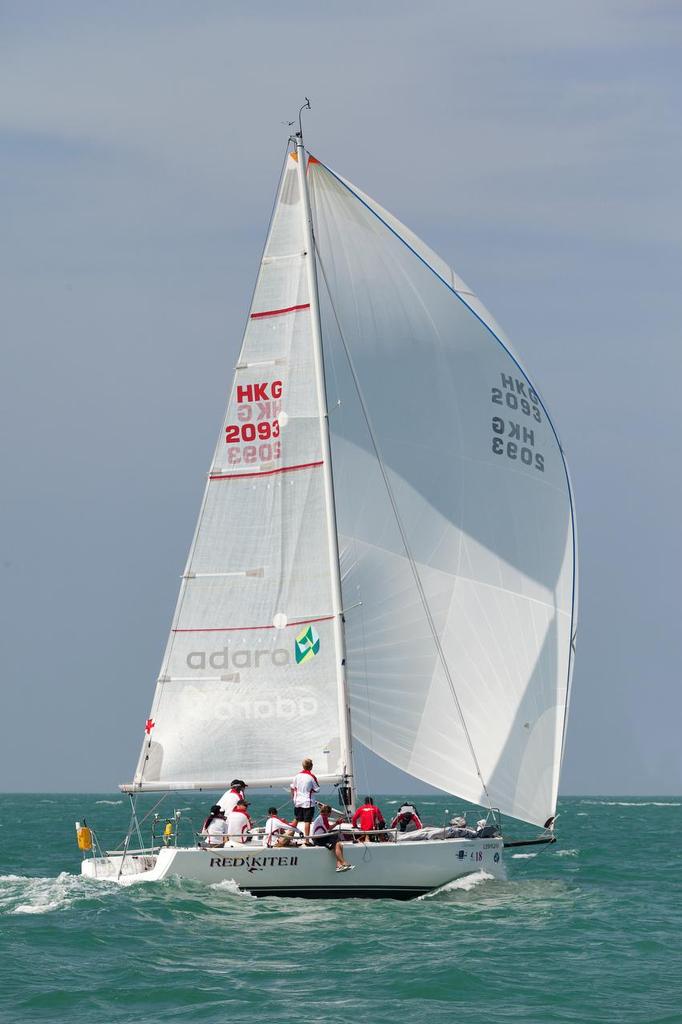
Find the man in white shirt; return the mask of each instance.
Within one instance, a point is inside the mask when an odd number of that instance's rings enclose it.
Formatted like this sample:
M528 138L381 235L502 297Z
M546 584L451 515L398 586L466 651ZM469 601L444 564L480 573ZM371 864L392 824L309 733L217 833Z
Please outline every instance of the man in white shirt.
M302 824L304 833L307 838L310 833L310 826L314 815L315 799L314 794L318 792L320 788L316 776L312 773L313 761L309 758L305 758L302 763L302 768L293 779L290 787L294 806L295 826Z
M242 797L237 803L233 811L231 811L227 818L227 831L230 838L233 842L237 842L246 843L251 842L252 838L250 831L253 826L247 810L248 804Z
M337 862L336 871L341 872L353 870L354 866L349 864L344 857L341 833L335 830L330 820L331 806L326 804L319 803L319 813L313 823L313 844L325 847L334 853ZM334 823L335 825L342 821L343 817L338 817Z
M263 845L270 847L279 845L279 841L283 836L303 835L300 831L292 826L292 824L279 816L276 807L270 807L268 810L268 818L264 828Z
M231 788L222 796L218 802L225 814L228 815L236 806L238 801L245 798L246 783L240 779L234 779L231 783Z
M211 847L216 847L223 846L226 840L228 833L228 824L220 805L217 804L212 807L209 815L203 824L202 831L206 837L205 841L205 845Z

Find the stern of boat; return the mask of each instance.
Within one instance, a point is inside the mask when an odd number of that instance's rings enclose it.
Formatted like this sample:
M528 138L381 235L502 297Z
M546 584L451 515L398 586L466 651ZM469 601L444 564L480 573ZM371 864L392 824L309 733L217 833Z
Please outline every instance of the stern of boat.
M156 871L159 857L157 852L150 852L124 856L120 853L108 854L104 856L89 857L83 860L81 866L81 872L82 876L101 881L126 882L134 880L142 880L146 875L149 879L158 877Z

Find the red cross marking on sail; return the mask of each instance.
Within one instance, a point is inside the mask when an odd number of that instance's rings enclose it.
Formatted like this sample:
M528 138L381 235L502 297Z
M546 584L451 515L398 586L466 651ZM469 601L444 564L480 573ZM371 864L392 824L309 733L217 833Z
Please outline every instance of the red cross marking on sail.
M152 730L155 725L154 721L150 718L145 722L145 731L147 735L150 735Z

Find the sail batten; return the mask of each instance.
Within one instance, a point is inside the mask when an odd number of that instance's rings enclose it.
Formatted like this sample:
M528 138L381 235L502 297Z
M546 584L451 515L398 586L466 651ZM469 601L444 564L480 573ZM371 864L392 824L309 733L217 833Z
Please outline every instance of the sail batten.
M231 473L214 473L210 474L210 480L217 480L236 479L240 478L270 475L319 467L323 465L323 460L275 468L259 469L251 471L247 470L243 472Z

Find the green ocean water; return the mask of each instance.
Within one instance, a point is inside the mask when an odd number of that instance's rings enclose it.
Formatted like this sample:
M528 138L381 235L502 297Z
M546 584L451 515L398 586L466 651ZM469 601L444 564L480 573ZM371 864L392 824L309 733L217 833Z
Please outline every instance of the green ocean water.
M413 902L256 899L225 887L173 882L125 887L81 879L73 823L85 816L106 843L114 845L128 824L128 805L117 795L19 795L0 796L0 1022L214 1022L387 1021L548 1022L634 1022L652 1024L682 1022L682 797L573 797L560 800L559 841L555 846L506 852L506 881L475 875ZM425 797L415 800L424 816L436 823L460 808L452 798ZM198 827L207 802L200 796L169 798L163 808L182 807ZM270 799L255 797L251 810L262 815ZM399 796L379 800L388 814Z

